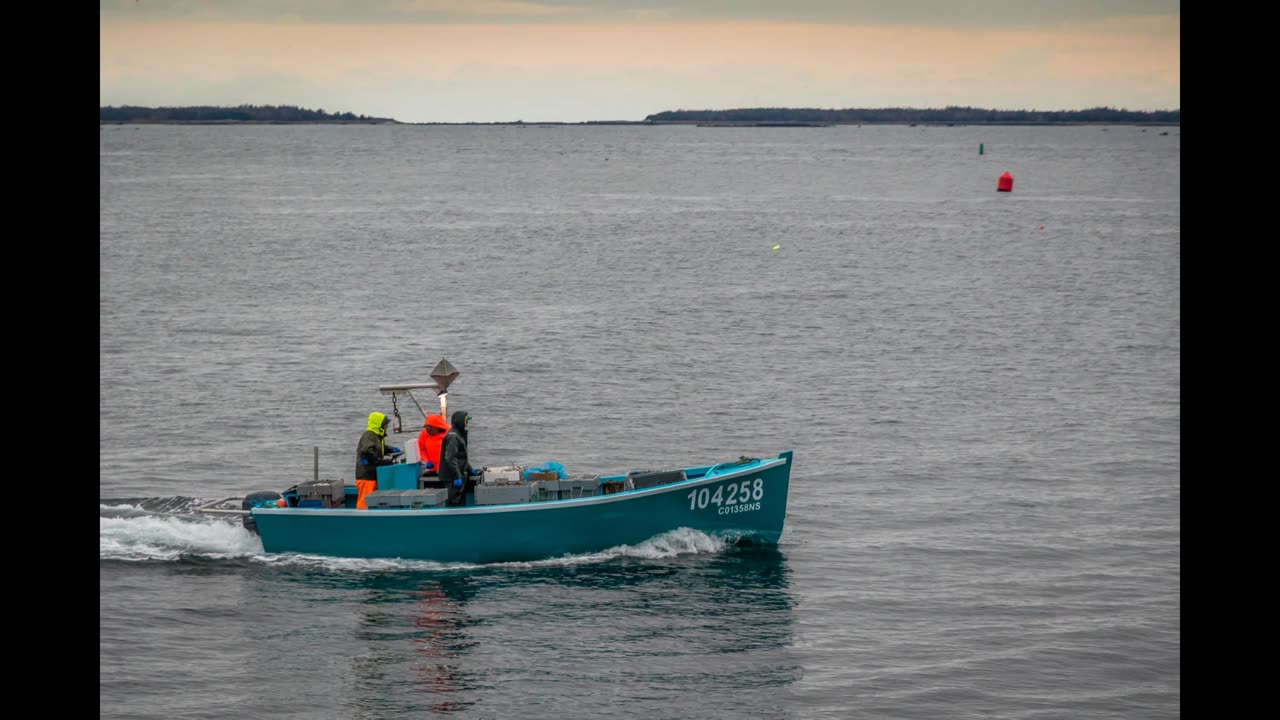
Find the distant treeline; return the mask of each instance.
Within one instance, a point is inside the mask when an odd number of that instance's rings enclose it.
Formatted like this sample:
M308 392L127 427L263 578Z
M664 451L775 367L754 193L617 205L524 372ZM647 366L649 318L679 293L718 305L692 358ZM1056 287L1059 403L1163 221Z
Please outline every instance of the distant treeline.
M1180 110L1144 112L1103 107L1072 111L1005 110L950 106L942 109L884 108L823 109L807 108L753 108L718 110L680 110L659 112L634 123L823 123L831 124L874 123L901 124L924 123L974 124L991 123L1024 124L1085 123L1138 124L1143 123L1180 124ZM350 113L330 113L293 106L240 105L235 107L201 106L171 107L112 106L100 107L100 123L398 123L394 120ZM594 124L633 124L633 121L595 121ZM489 124L525 124L518 122Z
M100 107L100 123L183 123L218 123L241 122L283 123L295 122L314 123L392 123L397 121L385 118L378 118L346 112L333 114L294 106L273 106L242 105L234 107L196 106L180 107L161 107L155 108L134 106Z
M1104 107L1073 111L1003 110L950 106L942 109L882 108L859 109L757 108L718 110L681 110L660 112L646 117L646 122L796 122L854 123L1012 123L1037 124L1060 123L1180 123L1180 110L1145 112L1120 110Z

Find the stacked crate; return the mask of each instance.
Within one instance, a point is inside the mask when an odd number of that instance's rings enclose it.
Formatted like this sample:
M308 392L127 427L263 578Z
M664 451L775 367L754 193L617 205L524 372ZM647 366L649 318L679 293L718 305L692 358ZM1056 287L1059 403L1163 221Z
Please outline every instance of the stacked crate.
M404 507L412 508L445 506L448 496L448 490L444 488L436 489L421 489L401 491L401 501Z
M559 500L560 494L559 477L557 473L548 471L526 471L522 477L528 482L530 489L531 501L540 501Z
M560 499L561 483L557 478L553 480L536 480L529 483L532 501L543 501L556 500Z
M474 495L475 505L493 505L532 502L531 486L527 484L492 484L486 483L476 485Z
M365 501L368 508L375 509L399 508L404 507L403 494L408 491L398 490L376 490L365 495Z
M319 500L322 506L328 508L340 508L345 506L345 484L342 480L326 479L322 480L312 480L299 483L296 488L300 507L304 501L312 501ZM307 505L314 505L314 502L308 502Z
M598 495L601 485L600 475L575 474L559 480L560 499L570 499Z

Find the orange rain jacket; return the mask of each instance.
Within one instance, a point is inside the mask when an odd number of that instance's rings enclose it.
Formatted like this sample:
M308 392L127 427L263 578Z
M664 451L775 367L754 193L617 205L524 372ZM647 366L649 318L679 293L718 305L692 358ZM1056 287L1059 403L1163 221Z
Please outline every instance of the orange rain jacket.
M424 426L417 439L420 459L424 464L426 474L435 475L439 473L441 449L445 435L449 431L450 426L439 413L427 415ZM439 431L433 434L428 429L434 429Z

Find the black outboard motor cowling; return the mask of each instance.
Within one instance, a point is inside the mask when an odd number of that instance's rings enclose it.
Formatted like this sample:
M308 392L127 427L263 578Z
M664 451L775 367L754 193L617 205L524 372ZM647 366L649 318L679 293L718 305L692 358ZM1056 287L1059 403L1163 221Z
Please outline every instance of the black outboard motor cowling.
M242 510L249 510L260 505L265 501L270 500L278 500L283 497L281 494L273 491L257 491L246 495L242 502ZM242 521L246 530L255 533L257 532L256 521L251 514L245 514Z

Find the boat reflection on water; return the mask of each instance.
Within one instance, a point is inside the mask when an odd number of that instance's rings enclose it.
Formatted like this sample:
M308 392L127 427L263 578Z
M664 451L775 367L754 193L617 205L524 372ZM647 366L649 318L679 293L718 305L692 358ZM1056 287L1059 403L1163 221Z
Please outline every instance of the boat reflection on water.
M465 575L449 573L433 578L421 577L422 573L398 572L380 575L368 580L369 596L364 604L361 623L355 634L356 639L367 644L367 651L352 658L352 674L355 684L354 696L359 708L395 706L398 712L448 714L465 709L475 703L458 694L473 687L466 680L459 661L475 643L467 634L467 628L474 622L467 612L467 601L474 596L473 583Z
M448 713L460 710L472 704L453 699L454 694L464 689L456 661L468 644L463 631L465 620L462 603L456 600L446 591L444 582L426 583L420 591L421 598L413 609L414 623L417 633L412 642L421 658L416 674L419 687L434 696L440 697L441 701L431 705L430 710L437 713Z
M785 555L775 546L726 548L718 552L660 559L619 558L601 563L485 566L466 570L389 572L363 578L367 594L354 639L365 648L351 658L353 710L388 707L399 713L455 713L479 705L496 716L518 715L529 699L536 698L540 711L568 713L585 698L605 696L643 708L657 687L704 702L720 700L740 708L748 698L757 717L789 717L785 690L801 677L800 664L791 654L794 610Z

